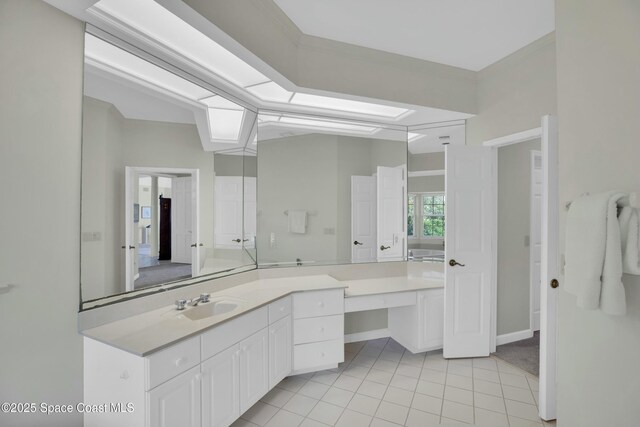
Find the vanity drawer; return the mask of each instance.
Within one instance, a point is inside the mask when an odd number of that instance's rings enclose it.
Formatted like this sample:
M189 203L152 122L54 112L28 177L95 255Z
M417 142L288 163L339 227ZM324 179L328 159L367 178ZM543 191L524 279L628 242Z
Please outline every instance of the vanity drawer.
M344 310L344 289L333 289L329 290L304 292L297 293L293 295L293 311L295 319L343 314Z
M269 324L272 324L277 321L285 317L291 313L291 296L287 296L276 301L268 305L269 317Z
M407 292L401 292L382 294L371 295L351 297L345 298L344 306L345 308L345 312L353 312L386 308L416 305L417 302L416 291L409 291Z
M268 326L268 307L266 306L247 313L214 327L201 335L202 339L202 359L203 361L242 340L252 335L262 329Z
M297 345L294 346L294 364L293 369L294 371L310 369L340 363L344 361L344 340L342 339Z
M152 389L164 382L195 366L199 365L200 361L200 337L196 336L150 355L146 359L147 375L146 390Z
M328 316L300 319L294 320L294 344L300 344L338 339L342 339L344 335L344 315L339 315Z

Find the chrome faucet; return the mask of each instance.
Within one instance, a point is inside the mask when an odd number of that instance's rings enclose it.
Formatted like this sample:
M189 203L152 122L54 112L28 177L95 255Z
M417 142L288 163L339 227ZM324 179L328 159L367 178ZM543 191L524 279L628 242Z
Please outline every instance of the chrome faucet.
M190 306L196 306L201 302L205 303L209 302L210 294L206 293L203 293L197 298L192 299L188 304Z

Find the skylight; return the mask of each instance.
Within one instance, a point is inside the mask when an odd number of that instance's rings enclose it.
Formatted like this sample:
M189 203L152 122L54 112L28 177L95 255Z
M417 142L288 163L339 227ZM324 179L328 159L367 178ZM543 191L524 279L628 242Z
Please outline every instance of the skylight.
M213 95L211 92L151 63L87 33L85 36L85 57L95 61L100 65L106 66L152 84L156 86L192 100L196 100Z
M370 116L374 118L401 119L415 110L365 102L289 91L272 81L259 71L153 0L101 0L89 9L99 18L118 22L126 27L126 32L135 34L145 42L157 43L174 54L202 67L243 90L266 102L300 106L320 110L329 110L335 113L345 113L360 116Z
M102 0L94 6L104 12L135 28L146 36L155 40L238 86L244 87L268 81L267 77L190 25L152 0Z
M364 102L323 96L301 93L296 93L291 100L292 104L330 109L340 111L347 111L370 115L397 118L410 111L408 109Z
M288 127L300 129L331 131L348 131L348 133L369 134L376 133L377 127L337 121L331 120L320 120L313 118L296 117L286 116L263 116L263 120L261 122L261 126L266 125L273 125L283 127Z
M208 117L210 132L212 140L222 142L237 142L240 132L242 126L242 122L244 114L244 110L229 110L225 109L209 108L208 111Z
M247 88L248 91L259 98L266 101L284 103L288 103L294 93L286 90L273 81L268 82L253 86Z

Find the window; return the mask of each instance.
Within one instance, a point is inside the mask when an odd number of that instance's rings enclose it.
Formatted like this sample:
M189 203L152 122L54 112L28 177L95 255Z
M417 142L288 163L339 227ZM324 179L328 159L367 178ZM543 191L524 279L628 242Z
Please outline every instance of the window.
M439 238L444 237L445 227L445 196L441 193L410 193L408 199L408 216L407 231L408 237L422 239Z

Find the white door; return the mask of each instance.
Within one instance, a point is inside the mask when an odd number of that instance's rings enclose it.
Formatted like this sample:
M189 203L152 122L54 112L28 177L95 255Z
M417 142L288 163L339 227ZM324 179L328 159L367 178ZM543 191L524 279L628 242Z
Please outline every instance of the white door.
M540 303L541 281L542 231L541 227L542 205L542 153L538 151L532 151L530 167L531 172L530 177L530 235L529 239L530 261L530 283L531 315L530 326L533 331L540 331Z
M234 346L203 362L201 366L202 376L202 427L216 427L229 426L240 416L239 391L239 346Z
M153 389L147 393L149 405L149 427L173 427L177 426L192 427L201 427L201 380L200 367L198 366L159 386Z
M215 218L214 231L214 248L242 249L243 223L243 213L242 209L243 193L243 178L234 176L223 176L215 178L214 214Z
M287 316L269 326L269 388L273 388L283 379L291 373L292 363L292 333L291 316Z
M395 261L404 259L406 243L406 222L405 177L405 170L404 165L396 168L377 166L377 192L376 196L377 206L376 256L379 261Z
M172 178L171 209L171 261L175 263L192 263L192 245L197 243L196 236L193 235L192 218L192 177L178 177Z
M133 167L125 167L125 210L124 215L125 221L125 233L123 245L121 245L124 258L124 263L125 267L124 274L125 285L126 291L130 291L134 290L135 277L137 273L137 257L135 237L137 229L134 220L134 208L136 188L138 185L138 174Z
M249 249L255 248L255 239L257 228L257 207L256 198L257 194L256 181L256 177L244 177L244 192L243 197L244 201L243 206L244 213L243 224L244 224L243 231L243 247Z
M557 317L558 289L551 287L551 282L557 279L559 271L558 252L558 216L559 212L558 195L558 167L557 118L553 116L543 116L542 123L543 179L542 200L542 246L541 269L542 273L541 282L540 342L539 411L541 418L547 420L556 419L556 392L557 388L556 363Z
M376 247L376 178L372 176L351 176L351 241L352 249L351 254L352 262L371 262L375 261L377 252Z
M269 389L268 345L268 328L266 328L246 339L238 344L240 348L239 360L240 402L240 411L243 413L256 403Z
M445 267L445 295L443 356L448 358L488 356L490 352L491 335L492 259L494 249L492 242L493 208L493 188L492 184L493 158L490 148L475 146L461 146L447 145L445 154L446 176L445 219L446 223L445 240L447 263Z

